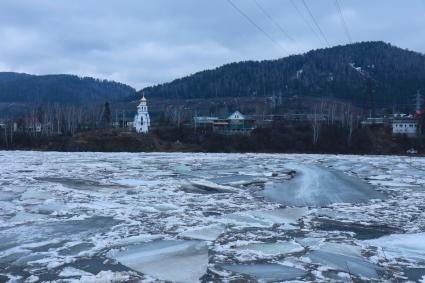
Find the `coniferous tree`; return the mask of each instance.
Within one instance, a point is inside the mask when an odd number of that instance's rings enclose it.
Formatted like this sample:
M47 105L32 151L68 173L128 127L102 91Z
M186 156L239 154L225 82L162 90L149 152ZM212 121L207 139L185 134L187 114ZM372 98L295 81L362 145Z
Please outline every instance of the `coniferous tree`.
M109 102L106 102L104 105L104 109L103 107L101 122L104 127L105 126L110 125L111 121L111 112Z

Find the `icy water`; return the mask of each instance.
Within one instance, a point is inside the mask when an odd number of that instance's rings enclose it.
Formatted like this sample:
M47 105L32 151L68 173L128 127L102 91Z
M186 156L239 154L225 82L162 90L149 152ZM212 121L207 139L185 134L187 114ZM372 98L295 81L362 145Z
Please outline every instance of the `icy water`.
M237 154L174 154L0 152L0 282L246 282L425 282L425 159L406 157L323 155Z

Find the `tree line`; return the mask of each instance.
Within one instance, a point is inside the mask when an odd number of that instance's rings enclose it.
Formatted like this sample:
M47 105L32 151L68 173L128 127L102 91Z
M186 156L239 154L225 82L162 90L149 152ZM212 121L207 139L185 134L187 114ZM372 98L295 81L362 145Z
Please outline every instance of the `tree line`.
M126 122L132 119L123 111L116 110L114 116L111 110L109 102L107 102L103 105L91 105L81 106L77 105L49 104L32 108L23 116L16 118L5 118L0 121L0 143L7 146L12 146L17 136L22 137L38 137L42 136L47 137L55 136L72 135L78 132L101 128L108 128L113 126L120 127L126 126Z

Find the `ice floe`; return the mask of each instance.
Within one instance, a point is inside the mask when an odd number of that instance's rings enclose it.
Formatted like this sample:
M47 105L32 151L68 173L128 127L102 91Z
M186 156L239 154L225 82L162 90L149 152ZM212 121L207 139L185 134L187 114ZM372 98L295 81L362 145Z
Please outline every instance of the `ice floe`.
M67 266L69 267L65 267L59 274L59 277L75 277L88 276L92 276L93 274L87 272L76 268L71 267Z
M123 251L113 251L108 255L122 264L136 271L153 276L158 279L176 282L200 282L200 278L206 273L208 264L208 250L205 243L197 241L156 241L144 244L129 246Z
M290 280L301 278L307 274L304 270L292 267L276 264L226 264L221 266L222 268L237 273L244 274L259 280L267 282L272 282Z
M361 278L375 279L379 277L378 273L379 267L363 258L361 254L361 247L338 243L326 242L320 244L318 249L306 255L312 262L328 268L343 271Z
M386 257L399 257L414 261L417 260L421 261L425 264L425 233L417 233L413 234L394 234L382 237L377 239L369 240L365 241L365 243L371 245L381 247Z
M301 245L294 242L290 242L286 241L287 242L265 243L253 243L245 245L239 246L235 250L242 251L246 251L257 252L266 255L274 256L279 255L295 253L304 251L304 249Z
M425 162L423 158L409 157L327 155L150 153L86 153L28 152L1 152L0 163L9 165L0 169L0 281L23 282L28 278L39 277L38 281L75 282L157 282L163 280L200 281L211 282L283 280L317 282L389 282L408 280L419 282L424 274L423 236L425 224L424 197ZM276 192L277 198L263 197L268 189ZM222 265L231 265L225 270Z
M210 241L215 241L225 230L225 225L221 224L213 224L215 225L204 226L206 227L201 227L193 229L189 229L181 233L180 232L180 237L184 238L201 240Z
M283 225L286 229L294 229L298 220L304 216L308 212L308 208L300 208L296 207L294 208L288 207L288 208L272 210L259 210L251 211L235 214L227 215L223 218L227 223L231 223L248 226L259 227L263 226L267 226L277 224Z
M192 180L187 184L183 185L183 189L188 192L195 193L207 194L220 193L233 193L237 192L237 189L233 187L222 185L217 184L210 181L204 180Z

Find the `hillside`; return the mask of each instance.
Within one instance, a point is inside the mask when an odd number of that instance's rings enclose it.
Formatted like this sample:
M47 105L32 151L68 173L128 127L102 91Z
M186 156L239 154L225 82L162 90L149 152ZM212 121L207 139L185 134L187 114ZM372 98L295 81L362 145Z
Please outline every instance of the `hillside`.
M95 79L88 77L83 78L72 75L48 75L38 76L26 74L6 72L0 72L0 103L17 103L29 105L36 105L49 103L72 104L101 103L101 102L118 100L132 96L135 92L133 88L124 84L111 81Z
M361 106L366 101L367 77L373 78L372 89L376 107L391 107L395 105L402 107L412 104L412 99L417 90L425 91L425 56L419 53L402 49L383 42L362 42L348 45L316 50L300 55L295 55L276 60L262 61L250 61L228 64L212 70L207 70L164 84L146 88L141 91L152 98L181 98L185 99L200 98L268 96L272 95L326 97L353 102Z

